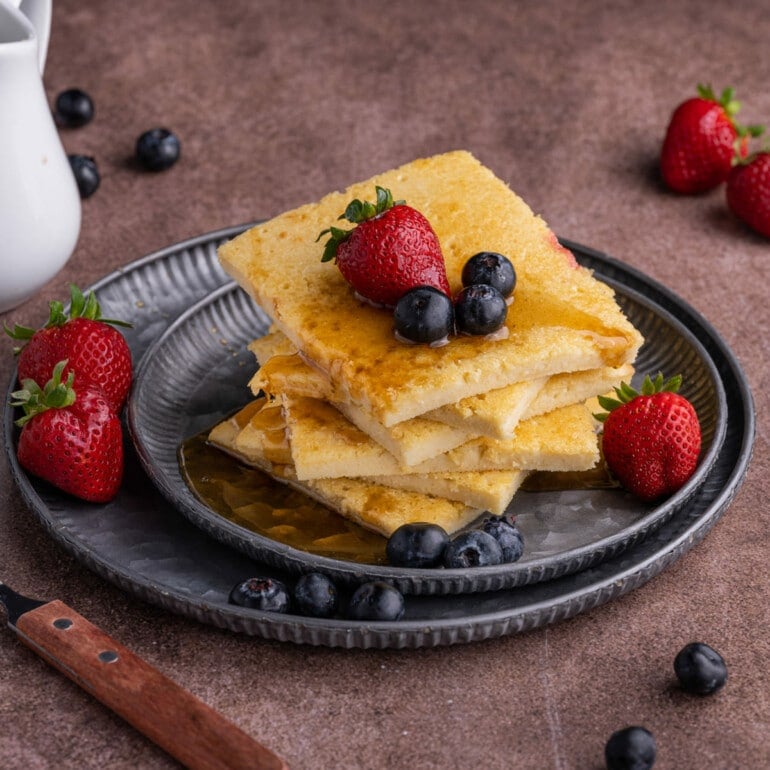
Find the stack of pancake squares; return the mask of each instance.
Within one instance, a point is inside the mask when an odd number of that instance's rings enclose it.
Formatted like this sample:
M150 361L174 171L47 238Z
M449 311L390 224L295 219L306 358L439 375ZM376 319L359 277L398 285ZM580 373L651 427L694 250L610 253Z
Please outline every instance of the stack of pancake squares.
M212 429L210 443L302 491L338 513L386 536L406 522L432 522L453 534L486 511L502 515L525 478L532 471L580 471L592 468L599 459L597 432L587 401L630 379L642 337L623 314L610 287L596 279L512 190L467 152L457 151L413 162L257 225L220 247L220 263L270 316L274 326L249 346L259 365L250 384L256 398L245 409ZM394 337L392 310L373 307L355 294L333 263L323 263L318 234L336 221L352 199L373 200L377 184L425 215L439 238L453 294L460 290L463 263L481 250L505 254L515 266L517 282L503 332L490 337L452 336L444 346L408 344Z

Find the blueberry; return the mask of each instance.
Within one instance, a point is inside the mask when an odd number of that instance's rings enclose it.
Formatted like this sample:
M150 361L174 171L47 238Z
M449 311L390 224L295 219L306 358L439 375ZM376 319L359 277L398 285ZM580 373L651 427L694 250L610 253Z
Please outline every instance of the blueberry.
M73 128L84 126L92 120L94 115L94 106L91 97L83 90L76 88L71 88L62 92L57 96L55 104L55 117L57 124L64 127Z
M316 572L312 572L302 575L296 582L293 595L295 607L300 614L313 617L328 618L334 615L337 611L339 602L337 589L333 582L324 574Z
M447 568L462 568L495 565L502 563L502 548L492 535L480 530L470 530L456 535L449 543L445 549L443 558L444 564Z
M391 534L386 545L386 553L389 563L394 566L419 568L424 567L434 567L440 563L444 550L449 541L449 537L445 530L438 525L427 523L413 523L402 525Z
M400 591L391 585L383 581L372 581L360 585L353 594L350 600L348 608L348 614L351 619L360 620L394 621L398 620L403 616L405 607L404 598Z
M229 596L229 602L243 607L278 612L287 612L290 604L289 594L285 586L281 581L267 577L254 577L234 586Z
M516 525L512 523L502 516L499 517L495 516L486 519L482 524L481 529L492 536L496 540L500 546L502 551L502 563L511 563L516 561L522 556L524 548L523 538L520 531Z
M492 333L501 328L505 321L508 307L502 294L494 287L484 284L475 284L462 289L456 297L454 309L457 331L472 335L484 335Z
M495 252L484 251L476 254L465 263L461 275L462 283L465 287L476 284L485 284L493 286L505 297L510 296L513 292L516 282L516 275L513 265L507 257Z
M643 727L631 726L618 731L612 734L605 747L605 754L606 766L608 770L649 770L653 766L656 756L656 745L653 735Z
M88 156L76 154L70 154L68 157L78 188L81 198L85 199L91 196L98 189L100 182L100 175L94 158Z
M703 643L696 642L686 645L677 655L674 662L674 670L683 690L689 693L704 695L716 692L725 685L727 678L727 670L725 662L719 653L709 646Z
M397 301L394 313L395 329L400 336L413 342L426 343L436 342L445 338L453 331L453 307L450 298L442 292L430 286L419 286L408 291Z
M176 135L167 129L163 128L156 128L144 132L138 139L136 143L136 156L141 165L145 168L152 171L161 171L169 168L175 164L180 155L180 143Z

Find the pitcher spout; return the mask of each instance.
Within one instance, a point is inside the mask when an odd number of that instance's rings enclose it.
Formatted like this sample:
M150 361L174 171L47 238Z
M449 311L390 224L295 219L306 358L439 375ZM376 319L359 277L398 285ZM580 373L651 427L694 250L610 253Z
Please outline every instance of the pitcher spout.
M37 66L42 75L46 58L51 26L51 0L0 0L0 47L5 45L14 46L22 50L28 46L37 46ZM12 50L6 48L0 48L3 54L10 55Z

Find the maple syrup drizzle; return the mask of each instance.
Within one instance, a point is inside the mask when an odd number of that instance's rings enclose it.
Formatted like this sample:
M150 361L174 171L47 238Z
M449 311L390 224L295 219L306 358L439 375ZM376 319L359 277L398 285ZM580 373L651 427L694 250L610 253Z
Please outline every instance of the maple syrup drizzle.
M232 457L208 443L206 431L183 442L179 451L180 470L187 485L202 502L222 517L249 530L308 553L364 564L386 564L385 538L358 525L335 513L303 493L277 481L262 471L244 465ZM535 472L528 477L520 489L526 492L537 492L582 489L586 490L616 487L618 483L609 476L604 463L600 462L593 470L577 472Z
M338 515L301 492L275 480L258 469L248 467L206 442L207 431L184 441L179 450L180 470L188 486L202 502L222 517L249 530L308 553L359 563L374 564L387 564L385 553L386 539Z

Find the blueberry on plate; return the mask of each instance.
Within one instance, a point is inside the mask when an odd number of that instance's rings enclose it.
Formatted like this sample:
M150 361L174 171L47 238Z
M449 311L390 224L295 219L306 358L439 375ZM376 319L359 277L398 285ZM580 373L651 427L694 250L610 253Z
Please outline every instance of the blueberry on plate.
M493 516L484 520L481 529L492 536L500 545L502 552L502 563L512 563L521 558L524 548L523 538L518 527L503 516Z
M332 617L336 613L339 604L338 591L331 579L319 572L311 572L303 575L296 582L293 595L295 609L301 614L306 616L324 618Z
M441 561L444 550L449 541L449 536L443 528L434 524L420 522L401 525L390 536L386 545L386 553L389 564L400 567L417 568L424 568L437 566Z
M656 757L656 745L653 735L643 727L635 726L630 726L612 734L605 747L605 757L607 770L648 770L653 767Z
M476 284L485 284L495 287L505 298L512 294L516 284L516 275L514 267L507 257L495 252L484 251L476 254L465 263L461 276L462 283L465 287Z
M348 617L354 620L397 621L403 616L405 608L404 598L400 591L388 583L381 581L372 581L360 585L353 594L348 605Z
M496 565L502 563L502 550L500 545L493 536L481 530L469 530L456 535L445 548L443 558L444 566L448 568L463 568Z
M286 587L281 581L267 577L253 577L235 586L230 593L229 602L247 608L278 612L289 612L290 598Z
M502 327L506 319L508 307L504 296L495 288L486 284L474 284L461 290L455 300L454 310L456 327L459 332L471 335L485 335L493 333Z
M85 199L93 195L99 186L100 182L100 175L94 158L88 156L76 154L70 154L68 157L78 188L81 199Z
M61 126L69 128L81 127L92 121L94 114L94 105L90 96L84 91L78 88L70 88L60 93L56 98L54 114L56 123Z
M727 668L724 660L718 652L708 645L698 642L694 642L685 646L677 655L674 662L674 670L682 689L686 692L694 694L706 695L716 692L724 686L727 680Z
M452 302L446 294L430 286L420 286L407 291L397 302L394 312L395 329L398 335L407 340L419 343L431 343L440 341L448 337L453 330L454 323Z
M167 129L163 128L155 128L142 133L136 143L135 154L140 164L145 168L151 171L161 171L169 168L176 163L180 155L180 142L176 135Z

